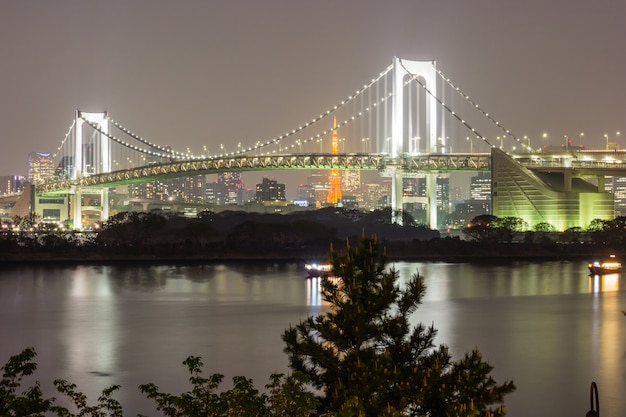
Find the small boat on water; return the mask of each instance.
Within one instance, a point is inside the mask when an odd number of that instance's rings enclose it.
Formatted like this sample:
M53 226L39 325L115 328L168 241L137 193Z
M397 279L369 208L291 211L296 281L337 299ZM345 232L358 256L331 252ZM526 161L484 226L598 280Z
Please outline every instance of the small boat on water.
M332 271L332 264L324 264L308 263L304 265L307 271L308 277L312 278L319 277L325 275L329 275Z
M588 267L591 273L595 275L609 274L616 273L620 271L622 267L621 263L617 259L614 254L611 254L608 259L601 261L596 261L589 263Z

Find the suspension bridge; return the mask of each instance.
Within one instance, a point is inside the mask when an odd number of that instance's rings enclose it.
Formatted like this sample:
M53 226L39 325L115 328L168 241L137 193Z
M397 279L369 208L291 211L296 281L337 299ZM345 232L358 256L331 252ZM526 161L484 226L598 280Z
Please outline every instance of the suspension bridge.
M253 138L240 142L230 149L222 144L217 153L183 151L154 143L131 131L104 112L96 113L77 110L71 125L54 155L55 174L35 185L36 194L43 203L63 197L71 208L75 228L82 228L83 195L98 196L90 199L89 208L100 212L102 221L109 217L107 191L112 187L161 179L209 174L232 171L318 170L373 170L391 179L390 202L396 212L402 210L405 198L402 185L404 177L422 175L426 177L428 220L432 229L437 226L436 176L442 173L492 171L492 150L509 147L509 155L533 169L570 169L564 176L569 177L601 176L606 160L605 154L581 158L569 151L547 159L545 150L532 148L529 139L515 136L466 94L438 69L434 61L411 61L395 57L390 65L374 78L336 104L305 122L275 138L260 140ZM621 161L612 161L611 169L622 170Z

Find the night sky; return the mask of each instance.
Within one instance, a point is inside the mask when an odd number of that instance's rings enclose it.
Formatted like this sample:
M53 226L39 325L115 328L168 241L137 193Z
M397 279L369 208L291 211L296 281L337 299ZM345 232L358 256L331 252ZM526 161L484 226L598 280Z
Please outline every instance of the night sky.
M28 152L54 152L71 124L76 108L90 112L107 111L112 118L152 142L202 154L203 145L215 150L222 143L267 141L308 121L368 82L390 64L394 56L415 60L435 60L438 67L477 102L517 136L527 135L536 142L544 131L556 146L565 135L578 139L582 131L586 147L604 147L604 133L613 137L624 125L626 57L625 40L626 1L548 0L504 1L500 0L314 1L210 1L65 1L0 0L0 139L0 175L26 174Z

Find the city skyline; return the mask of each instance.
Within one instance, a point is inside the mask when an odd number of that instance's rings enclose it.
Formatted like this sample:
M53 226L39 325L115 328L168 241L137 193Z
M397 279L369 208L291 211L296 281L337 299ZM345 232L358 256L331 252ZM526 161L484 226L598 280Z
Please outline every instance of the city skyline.
M3 150L0 154L0 175L26 175L28 153L54 151L64 137L76 108L106 112L152 142L200 152L227 143L253 144L287 132L352 92L391 63L392 56L436 61L439 68L519 137L527 136L534 147L544 144L558 146L567 135L573 143L595 148L618 139L626 87L618 83L626 67L621 47L623 29L619 17L624 15L626 5L559 1L548 4L536 1L513 4L482 0L468 4L446 1L426 5L402 0L382 3L322 2L303 4L282 1L229 3L186 2L182 5L163 1L125 3L118 0L104 4L80 4L63 0L50 4L26 1L3 4L0 16L0 49L5 67L0 83L5 99L0 104ZM249 182L259 182L263 174Z

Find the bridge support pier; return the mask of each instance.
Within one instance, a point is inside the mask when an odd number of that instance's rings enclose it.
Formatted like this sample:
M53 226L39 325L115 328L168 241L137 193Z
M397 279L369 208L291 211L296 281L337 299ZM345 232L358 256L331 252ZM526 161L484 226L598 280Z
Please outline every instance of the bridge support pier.
M74 229L82 229L90 224L83 224L83 214L87 211L87 217L93 220L92 213L99 213L100 221L106 221L109 216L109 199L108 197L109 189L105 188L90 189L92 188L83 189L79 187L76 187L70 190L70 195L73 195L73 206L72 208Z
M101 200L102 212L101 219L99 219L103 222L107 219L109 218L109 190L110 189L106 188L101 190Z
M427 208L427 221L431 229L436 230L438 227L438 216L436 196L437 189L436 178L436 174L426 174L426 191L428 203Z
M82 193L80 187L77 187L69 192L74 195L73 210L73 219L74 229L78 229L78 230L82 229Z
M391 177L392 181L391 188L391 194L392 222L398 224L402 224L403 220L402 216L403 206L403 170L397 166L393 166L391 169Z

